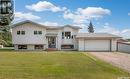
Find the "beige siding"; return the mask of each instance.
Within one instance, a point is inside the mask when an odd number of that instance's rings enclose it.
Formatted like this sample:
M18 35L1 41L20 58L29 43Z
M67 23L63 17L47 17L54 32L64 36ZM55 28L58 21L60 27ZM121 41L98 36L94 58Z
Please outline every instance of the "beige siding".
M27 50L35 50L34 45L27 45Z
M112 51L116 51L117 49L117 39L112 39Z
M44 27L40 27L35 25L33 25L29 23L25 24L24 24L20 26L18 26L12 29L13 44L46 44L46 40L45 42L46 37L45 39L46 29ZM19 30L23 31L21 30L25 31L25 35L17 35L17 31L19 31ZM40 31L42 31L42 35L34 35L34 32L35 30Z
M76 38L72 39L62 39L62 37L61 38L61 45L64 44L69 44L74 45L74 49L77 50L78 49L78 45L77 47L78 43L78 39L77 41ZM79 30L71 28L72 27L65 27L61 30L61 34L60 35L62 36L62 32L69 32L70 30L71 34L72 35L77 35L79 31Z
M84 51L85 50L84 47L84 39L79 39L78 42L79 47L78 48L79 51Z

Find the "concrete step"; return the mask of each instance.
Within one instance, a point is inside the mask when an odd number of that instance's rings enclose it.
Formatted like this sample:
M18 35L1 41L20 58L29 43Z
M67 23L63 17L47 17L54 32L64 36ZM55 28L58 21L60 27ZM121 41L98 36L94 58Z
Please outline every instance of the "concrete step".
M55 48L48 48L45 50L50 51L57 51L59 49Z

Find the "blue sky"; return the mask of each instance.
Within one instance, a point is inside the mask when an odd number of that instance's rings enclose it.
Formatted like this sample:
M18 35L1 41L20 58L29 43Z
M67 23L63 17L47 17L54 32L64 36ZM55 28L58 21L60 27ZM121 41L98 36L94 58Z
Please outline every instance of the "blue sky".
M83 28L80 32L87 32L87 27L89 23L90 19L91 20L94 26L96 32L106 32L118 35L120 35L126 38L130 38L130 8L129 3L130 5L130 0L15 0L15 22L18 22L24 20L32 20L41 23L45 25L55 25L53 26L62 25L67 25L65 24L75 25L79 26Z

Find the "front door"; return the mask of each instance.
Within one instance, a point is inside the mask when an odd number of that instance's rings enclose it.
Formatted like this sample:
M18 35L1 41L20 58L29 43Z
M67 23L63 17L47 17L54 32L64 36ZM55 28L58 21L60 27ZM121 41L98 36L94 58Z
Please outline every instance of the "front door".
M48 37L48 48L56 48L56 37Z

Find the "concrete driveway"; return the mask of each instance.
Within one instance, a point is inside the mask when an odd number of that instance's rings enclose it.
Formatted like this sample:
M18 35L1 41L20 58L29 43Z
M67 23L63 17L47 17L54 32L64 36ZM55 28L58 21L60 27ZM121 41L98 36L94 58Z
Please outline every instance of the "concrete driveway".
M96 57L105 61L113 65L123 69L129 72L130 72L130 54L118 52L90 52L90 54L96 56Z

